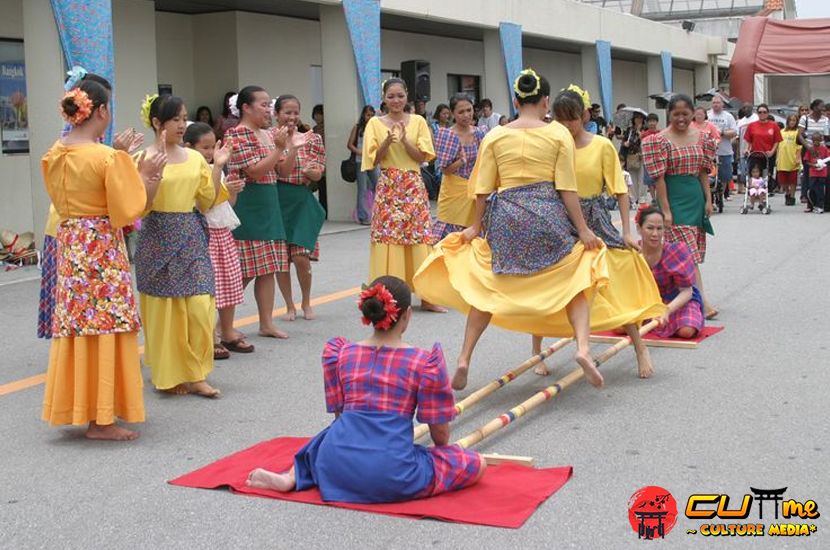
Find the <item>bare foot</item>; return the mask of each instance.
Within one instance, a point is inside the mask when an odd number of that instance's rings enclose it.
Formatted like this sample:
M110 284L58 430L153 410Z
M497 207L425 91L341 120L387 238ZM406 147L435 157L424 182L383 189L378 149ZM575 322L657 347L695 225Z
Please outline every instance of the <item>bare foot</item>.
M293 309L289 309L285 315L281 316L281 319L287 321L292 322L296 320L296 309L292 308Z
M708 309L707 309L704 316L706 320L710 320L715 318L719 315L719 310L715 308L710 308Z
M273 326L265 327L266 328L261 327L258 333L261 336L265 337L269 337L281 339L288 339L289 335L284 331L280 330Z
M467 380L469 369L468 363L464 363L459 360L459 362L451 382L451 387L455 390L463 390L467 385Z
M220 396L220 391L217 389L210 386L207 382L203 380L198 382L190 383L188 389L188 393L204 397L210 398L214 398Z
M94 422L90 422L86 434L86 438L96 440L104 440L127 441L138 439L139 434L126 429L115 424L103 425L99 425Z
M188 388L186 384L183 383L171 388L164 389L158 390L161 392L174 395L184 395L188 393Z
M290 474L278 474L259 468L250 472L246 481L246 485L253 488L275 490L279 492L288 492L294 489L296 483Z
M310 304L306 306L302 306L303 314L305 320L313 320L317 319L317 316Z
M534 370L534 374L541 376L548 376L551 374L549 370L544 362L540 362L536 367Z
M654 368L651 362L650 354L647 349L643 351L642 355L638 353L637 355L638 367L638 374L641 379L647 379L651 377L654 372Z
M575 360L583 370L587 380L595 387L600 388L604 385L604 380L597 367L595 362L588 351L578 351L575 355Z
M422 301L420 308L422 311L438 313L447 313L448 309L438 305L430 303L431 302Z

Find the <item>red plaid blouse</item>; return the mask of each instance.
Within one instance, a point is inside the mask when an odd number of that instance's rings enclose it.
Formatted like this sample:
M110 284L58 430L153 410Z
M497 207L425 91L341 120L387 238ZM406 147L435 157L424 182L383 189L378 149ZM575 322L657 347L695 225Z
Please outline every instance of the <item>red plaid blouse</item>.
M237 175L244 179L246 183L265 184L275 185L279 179L275 168L270 170L257 180L250 178L244 173L244 169L259 162L275 149L273 141L264 143L259 140L252 130L242 126L237 126L225 132L225 140L233 140L234 147L232 155L227 164L227 168L230 175Z
M311 182L301 172L308 167L315 165L325 171L325 149L322 138L319 134L312 133L307 144L297 150L294 167L291 174L287 178L279 180L284 182L299 185L307 185ZM276 131L277 127L273 129Z
M651 178L656 179L665 175L692 175L697 176L701 173L710 169L716 157L717 143L708 132L700 132L700 137L697 143L691 146L675 146L663 133L658 133L648 136L642 143L642 161Z
M651 268L661 296L668 295L682 288L693 287L696 282L695 266L692 254L688 246L682 242L673 242L665 241L663 247L663 251L660 261Z
M454 162L459 158L462 146L459 136L450 128L438 128L434 137L434 143L436 155L436 166L443 168ZM469 179L476 161L478 151L481 141L487 133L480 128L475 128L472 143L463 147L468 161L456 171L455 175L465 179Z
M417 406L417 421L424 423L449 423L455 418L454 400L441 347L437 342L430 351L418 348L393 348L364 346L338 337L327 341L322 357L327 411L331 413L349 410L387 412L411 418Z

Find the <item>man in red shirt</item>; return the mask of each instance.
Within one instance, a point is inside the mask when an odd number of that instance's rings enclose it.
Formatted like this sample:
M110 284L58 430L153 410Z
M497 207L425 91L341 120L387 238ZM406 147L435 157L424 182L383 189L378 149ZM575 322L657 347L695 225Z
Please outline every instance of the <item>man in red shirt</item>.
M743 139L748 143L750 154L747 173L751 173L754 166L760 166L762 171L768 169L768 181L769 196L773 196L776 183L773 173L773 168L776 164L776 156L778 145L783 139L779 128L776 122L770 118L769 109L766 104L761 104L756 108L759 120L749 124Z

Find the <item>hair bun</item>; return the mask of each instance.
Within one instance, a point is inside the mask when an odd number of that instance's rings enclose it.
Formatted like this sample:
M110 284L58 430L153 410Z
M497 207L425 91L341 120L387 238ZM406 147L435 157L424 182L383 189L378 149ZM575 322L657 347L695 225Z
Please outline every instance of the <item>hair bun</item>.
M384 304L376 298L368 298L362 303L361 310L364 317L374 324L383 320L386 316L386 312L384 308Z
M79 109L78 105L74 102L74 97L66 97L62 99L61 107L66 116L70 117L74 117L77 113Z
M524 74L519 77L518 87L521 92L528 94L532 94L536 90L538 83L537 77L533 75L529 74Z

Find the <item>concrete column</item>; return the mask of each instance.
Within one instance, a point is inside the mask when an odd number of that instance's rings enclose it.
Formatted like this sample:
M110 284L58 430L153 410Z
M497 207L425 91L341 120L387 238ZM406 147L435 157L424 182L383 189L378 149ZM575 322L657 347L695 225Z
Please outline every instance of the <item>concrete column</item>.
M500 36L498 29L492 30L484 30L484 75L482 85L482 98L489 98L493 104L494 112L504 115L510 116L512 99L507 80L507 72L501 47Z
M323 94L325 109L326 173L328 200L328 219L335 221L349 221L356 204L356 185L342 181L340 174L340 163L350 155L346 145L351 131L359 116L362 105L359 105L361 95L360 86L344 12L341 5L320 5L320 18Z
M649 56L647 59L647 87L648 95L651 95L664 92L664 84L662 62L660 56ZM647 103L649 111L657 114L660 119L659 127L664 127L666 124L665 110L657 108L655 100L647 99Z
M596 103L602 105L600 89L600 83L598 70L597 49L595 45L589 45L581 47L582 86L590 95L592 103ZM603 117L610 122L613 113L605 113L603 108Z
M50 201L43 182L40 162L42 157L59 137L63 125L63 121L56 107L48 108L35 108L39 106L56 106L63 90L64 63L54 18L49 0L26 0L23 5L27 96L29 107L29 135L31 184L33 219L33 225L38 243L42 242L44 229Z
M706 64L701 64L695 65L694 71L695 89L694 91L695 95L703 93L707 91L713 87L712 67L711 62Z

